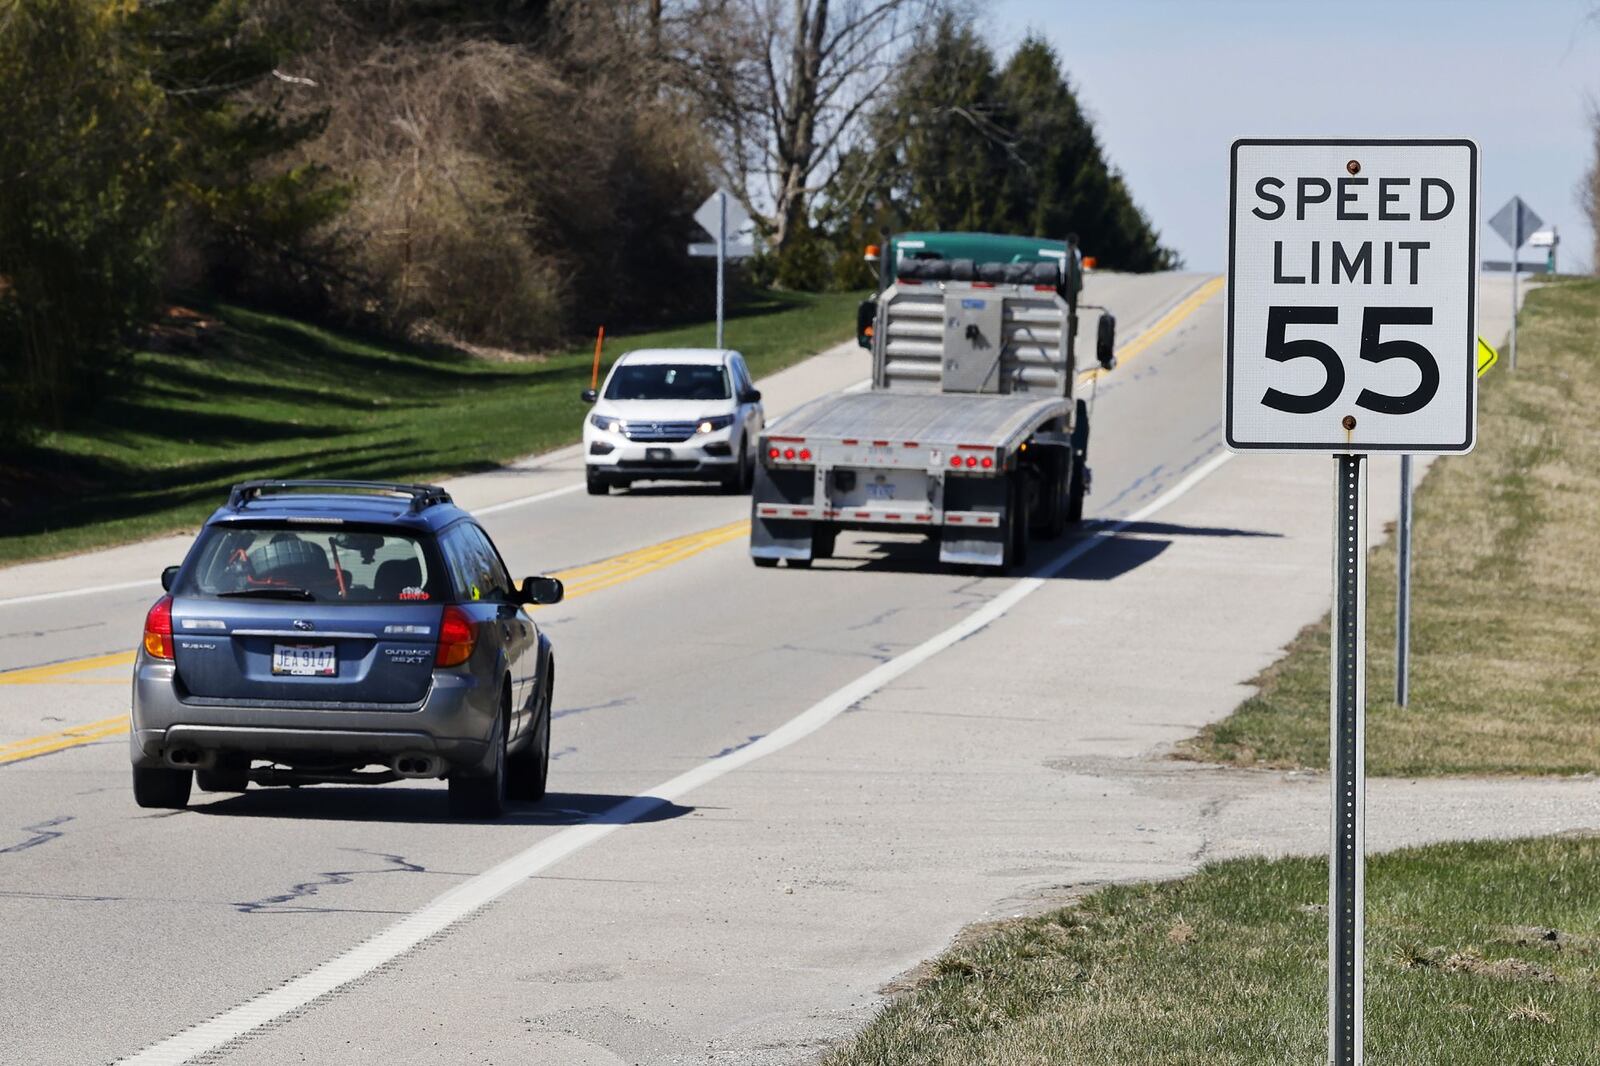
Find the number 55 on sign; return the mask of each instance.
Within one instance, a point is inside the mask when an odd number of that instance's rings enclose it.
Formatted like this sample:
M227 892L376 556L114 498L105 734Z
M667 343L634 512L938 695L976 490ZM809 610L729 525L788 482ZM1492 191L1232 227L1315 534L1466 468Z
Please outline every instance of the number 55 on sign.
M1470 451L1475 437L1478 147L1462 139L1240 139L1232 147L1227 358L1226 443L1235 450L1442 453Z

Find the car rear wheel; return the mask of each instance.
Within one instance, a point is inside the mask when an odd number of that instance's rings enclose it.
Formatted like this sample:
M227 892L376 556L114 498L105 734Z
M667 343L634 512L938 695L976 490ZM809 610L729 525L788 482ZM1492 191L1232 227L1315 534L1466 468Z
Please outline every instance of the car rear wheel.
M195 782L202 791L211 792L245 792L248 786L250 763L247 758L218 756L215 766L210 769L196 770L195 775Z
M192 787L193 772L186 770L134 766L132 770L134 795L137 805L144 808L181 809L186 807Z
M508 793L511 799L536 802L544 798L547 787L551 737L551 722L553 677L546 685L541 696L541 704L537 712L534 738L525 750L509 757L509 770Z
M490 759L491 763L488 773L475 776L452 774L448 779L448 804L450 816L457 818L482 819L496 819L504 814L507 795L508 768L507 763L507 744L505 716L503 710L491 746Z

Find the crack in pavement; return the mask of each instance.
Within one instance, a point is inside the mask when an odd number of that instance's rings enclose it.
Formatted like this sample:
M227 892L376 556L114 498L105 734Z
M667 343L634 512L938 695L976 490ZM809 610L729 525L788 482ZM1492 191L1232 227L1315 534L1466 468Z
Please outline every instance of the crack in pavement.
M323 871L319 873L317 879L294 884L288 892L252 901L231 903L236 911L247 914L273 913L272 908L318 895L322 889L352 884L357 876L368 874L405 873L435 873L422 865L412 862L397 854L378 852L365 849L341 849L382 859L391 865L380 869ZM285 911L290 910L299 911L303 908L281 908Z
M552 712L551 720L595 710L612 709L626 706L637 701L635 696L623 696L601 703L557 710Z
M0 849L0 854L16 853L48 843L63 836L64 832L53 829L75 819L72 815L59 815L54 818L32 825L22 827L23 831L34 835L23 841Z

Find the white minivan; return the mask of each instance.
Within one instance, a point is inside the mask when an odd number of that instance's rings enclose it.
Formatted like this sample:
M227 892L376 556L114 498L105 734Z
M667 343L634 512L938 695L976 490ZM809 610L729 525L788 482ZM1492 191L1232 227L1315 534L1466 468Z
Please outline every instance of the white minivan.
M761 399L740 352L718 349L642 349L625 353L615 362L599 392L584 390L583 399L595 405L583 430L588 493L606 495L613 486L627 486L638 480L695 480L720 482L728 492L748 492L753 475L755 446L765 423Z

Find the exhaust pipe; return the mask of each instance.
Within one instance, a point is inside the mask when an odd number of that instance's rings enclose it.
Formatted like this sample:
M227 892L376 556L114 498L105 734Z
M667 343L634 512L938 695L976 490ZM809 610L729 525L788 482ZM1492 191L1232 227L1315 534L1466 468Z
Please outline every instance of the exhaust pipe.
M392 769L401 777L415 779L440 777L442 772L441 761L437 756L421 753L404 753L395 757L391 762Z
M169 766L179 769L209 769L215 761L215 752L204 752L196 749L179 747L167 750L165 758Z

